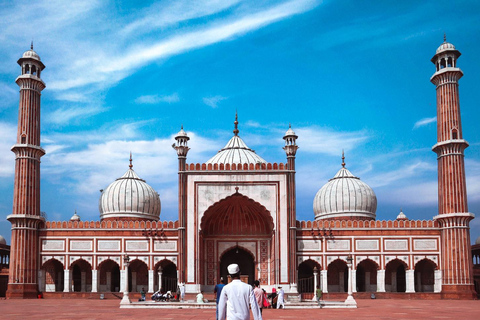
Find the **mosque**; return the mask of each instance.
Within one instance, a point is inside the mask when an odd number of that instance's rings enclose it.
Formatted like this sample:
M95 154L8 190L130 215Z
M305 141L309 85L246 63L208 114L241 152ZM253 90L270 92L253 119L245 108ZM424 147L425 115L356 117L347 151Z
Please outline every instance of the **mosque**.
M427 221L410 220L401 212L394 220L382 221L376 220L377 199L373 189L347 169L344 158L338 170L326 184L321 185L313 201L312 221L298 221L296 217L296 171L295 164L298 137L290 127L283 136L286 158L274 163L267 162L246 144L240 136L237 118L234 123L233 135L222 150L203 163L187 163L189 137L182 127L176 136L173 146L178 158L178 221L160 221L161 203L159 194L133 170L132 157L125 173L100 192L98 221L84 221L75 213L69 221L46 221L40 210L40 159L45 153L40 144L40 100L45 84L41 77L45 66L32 46L18 61L22 71L16 80L20 90L17 140L12 149L16 156L13 210L7 219L11 222L12 229L7 298L35 298L40 291L46 296L75 296L90 297L102 293L120 292L127 287L130 292L138 292L144 287L150 294L161 288L171 291L183 285L187 293L209 292L227 271L226 266L234 262L240 264L243 281L251 283L257 278L266 290L281 286L290 297L309 298L318 284L325 294L347 292L347 283L351 278L354 295L361 292L374 293L379 297L423 298L429 295L441 298L474 298L473 264L470 243L469 223L475 216L468 211L464 164L464 150L469 145L463 138L460 116L458 82L464 73L456 66L460 53L452 44L444 41L431 60L435 67L431 82L436 86L438 135L433 150L438 156L438 214Z

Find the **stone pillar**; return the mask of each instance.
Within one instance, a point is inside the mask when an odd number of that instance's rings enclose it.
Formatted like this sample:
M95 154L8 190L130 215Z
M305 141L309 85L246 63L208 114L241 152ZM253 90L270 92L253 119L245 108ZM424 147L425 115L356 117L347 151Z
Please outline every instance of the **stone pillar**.
M356 277L356 270L351 270L350 272L350 276L352 280L351 283L352 281L352 292L357 292Z
M70 270L69 269L65 269L64 272L64 292L70 292L71 282L70 278L71 274Z
M38 272L38 291L41 292L45 292L45 271L42 269L41 268ZM3 257L2 258L3 260Z
M92 288L91 292L98 292L98 270L94 269L93 271L92 269Z
M81 274L81 292L86 292L86 272L82 271Z
M415 291L415 283L414 274L414 270L406 270L406 293L414 293Z
M328 293L328 285L327 270L321 270L321 284L322 292L324 293Z
M377 270L377 292L385 292L385 270Z
M391 292L397 292L397 280L396 271L392 271L391 274Z
M126 274L125 270L120 270L120 291L123 292L128 291L128 287L126 291L125 289L127 286L126 285L126 278L125 274ZM109 278L111 279L111 275Z
M154 270L148 270L148 293L153 293L154 291Z
M435 270L434 273L434 292L437 293L441 292L442 290L442 271L440 270Z
M315 266L313 271L314 279L314 293L313 300L316 300L316 293L317 285L319 285L318 278L318 270Z
M344 272L339 272L339 292L345 292L344 285Z
M105 290L110 292L115 290L112 290L112 276L111 272L106 272L106 282L107 290ZM122 283L123 285L123 271L124 270L120 271L120 286L119 291L123 288Z

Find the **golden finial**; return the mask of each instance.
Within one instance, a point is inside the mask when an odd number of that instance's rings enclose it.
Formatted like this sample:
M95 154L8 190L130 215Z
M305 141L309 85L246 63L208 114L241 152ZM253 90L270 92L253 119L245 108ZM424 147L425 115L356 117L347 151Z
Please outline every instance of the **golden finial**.
M238 116L237 112L236 112L234 124L235 128L233 132L235 136L237 136L239 132L238 127Z
M132 159L132 152L130 152L130 156L129 163L130 161L129 168L132 169L133 168Z
M342 167L345 168L345 164L346 166L345 161L344 150L342 148Z

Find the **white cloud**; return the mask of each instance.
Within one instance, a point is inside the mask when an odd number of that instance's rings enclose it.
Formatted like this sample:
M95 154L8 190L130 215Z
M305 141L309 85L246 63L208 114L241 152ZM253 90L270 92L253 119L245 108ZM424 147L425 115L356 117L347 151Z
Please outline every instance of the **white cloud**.
M180 101L179 97L177 93L172 93L174 94L161 96L159 95L144 95L139 97L135 99L135 103L140 104L149 104L170 103L174 103Z
M46 122L51 123L57 125L64 125L68 123L72 120L77 120L98 114L102 112L106 111L106 109L101 107L95 106L86 106L80 105L82 106L68 107L62 107L50 113L46 117Z
M369 186L378 188L391 185L398 182L402 180L407 180L413 177L420 176L425 172L433 172L437 169L436 165L420 161L413 163L404 165L400 167L392 166L387 168L394 169L388 171L376 174L369 178Z
M17 129L16 125L0 121L0 149L3 152L0 152L0 177L8 177L14 174L15 157L13 153L8 151L15 143L16 139Z
M219 103L222 101L227 99L228 98L218 95L217 96L209 97L205 97L202 99L205 104L213 108L217 108Z
M420 120L415 123L413 129L417 129L417 128L425 126L431 123L436 122L437 118L436 117L433 117L429 118L424 118Z

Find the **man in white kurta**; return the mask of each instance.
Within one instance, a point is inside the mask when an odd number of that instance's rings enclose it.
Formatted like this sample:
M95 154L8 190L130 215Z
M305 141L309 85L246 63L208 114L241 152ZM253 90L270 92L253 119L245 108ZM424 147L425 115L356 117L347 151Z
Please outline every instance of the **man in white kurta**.
M253 288L247 284L240 281L240 270L238 264L232 264L227 267L228 272L232 277L232 282L226 285L221 292L220 299L218 306L218 314L220 320L250 320L250 311L249 307L250 305L255 320L263 320L261 313L253 292Z
M284 300L284 289L283 291L282 287L278 287L277 296L277 309L280 309L282 307L284 309L285 309Z

